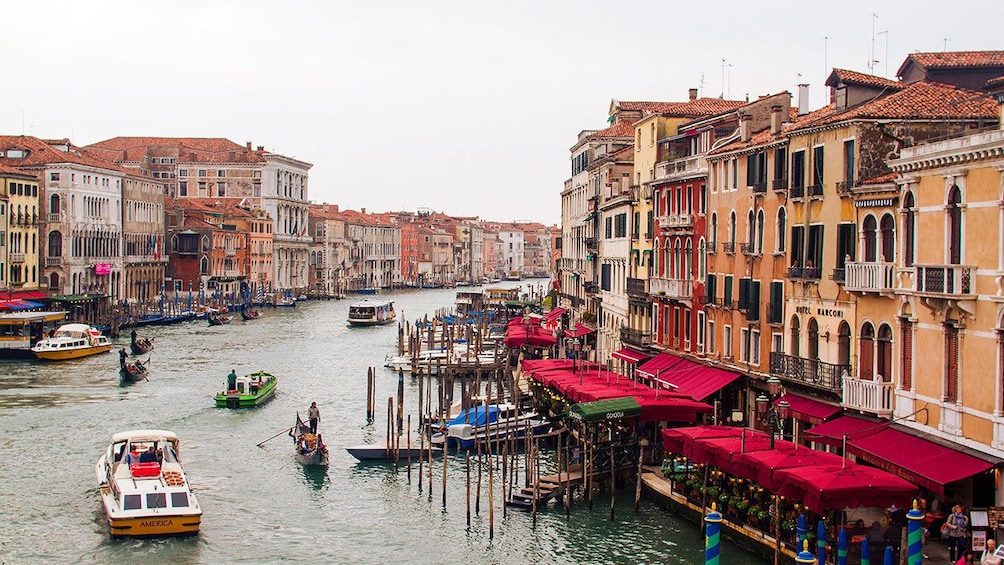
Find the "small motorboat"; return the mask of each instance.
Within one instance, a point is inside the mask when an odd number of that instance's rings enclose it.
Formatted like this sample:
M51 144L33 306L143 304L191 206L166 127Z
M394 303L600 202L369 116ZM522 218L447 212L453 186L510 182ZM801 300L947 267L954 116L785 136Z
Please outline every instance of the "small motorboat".
M430 451L430 447L426 446L425 448L413 444L410 448L406 447L402 447L396 450L387 447L383 444L366 444L348 447L347 448L348 453L360 461L406 461L410 458L416 460L424 453L427 457ZM442 448L437 446L431 446L431 452L433 456L438 455L442 453Z
M118 433L112 436L111 444L95 465L95 473L99 486L99 493L111 535L117 537L131 537L189 535L199 533L202 512L180 461L178 436L172 432L163 430L136 430Z
M294 435L294 450L296 462L303 466L329 466L329 452L320 434L315 434L310 431L310 427L302 421L297 413L295 426L290 431L290 435Z
M430 441L435 445L454 446L467 449L473 447L477 444L488 445L509 439L542 434L552 429L550 421L531 411L519 412L514 404L500 403L478 406L465 410L441 427L439 432L433 434Z
M51 337L40 340L31 350L39 360L63 360L74 359L110 351L111 343L107 337L102 335L98 329L86 324L73 323L60 326Z
M234 387L215 395L215 401L216 407L225 407L230 409L253 407L263 404L275 396L277 381L276 377L269 373L262 371L255 373L236 377Z

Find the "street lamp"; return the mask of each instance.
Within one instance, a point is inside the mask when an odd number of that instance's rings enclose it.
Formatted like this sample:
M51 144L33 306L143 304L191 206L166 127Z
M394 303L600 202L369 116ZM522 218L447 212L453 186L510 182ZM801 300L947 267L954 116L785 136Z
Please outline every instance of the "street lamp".
M786 400L777 401L783 395L780 380L773 376L767 379L769 397L762 392L755 398L756 410L761 422L770 428L770 449L774 450L775 442L775 434L782 435L784 422L789 416L790 406Z

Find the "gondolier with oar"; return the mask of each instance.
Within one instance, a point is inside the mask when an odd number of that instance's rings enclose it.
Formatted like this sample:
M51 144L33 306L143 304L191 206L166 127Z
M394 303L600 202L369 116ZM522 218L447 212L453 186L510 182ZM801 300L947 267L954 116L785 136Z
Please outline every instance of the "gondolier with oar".
M319 421L320 417L319 410L315 402L312 403L308 410L308 414L310 430L310 433L315 434L317 433L317 428Z

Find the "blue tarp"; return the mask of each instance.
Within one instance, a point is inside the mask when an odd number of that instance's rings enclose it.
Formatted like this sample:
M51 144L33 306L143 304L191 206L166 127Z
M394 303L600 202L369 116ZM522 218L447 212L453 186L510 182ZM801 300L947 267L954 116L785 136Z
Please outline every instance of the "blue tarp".
M463 424L470 424L480 426L494 422L498 419L500 408L496 405L489 405L486 413L485 406L479 406L475 408L464 410L456 417L448 422L448 425Z

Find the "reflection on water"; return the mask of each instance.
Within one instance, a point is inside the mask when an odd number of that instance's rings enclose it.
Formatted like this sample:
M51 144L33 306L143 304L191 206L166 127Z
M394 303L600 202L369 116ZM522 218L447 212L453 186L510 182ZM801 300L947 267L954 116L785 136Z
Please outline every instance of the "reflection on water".
M367 369L377 370L377 402L396 395L397 375L382 367L383 359L396 349L397 327L349 328L345 321L350 300L300 303L295 309L268 309L259 320L208 328L204 321L145 328L142 333L156 339L148 380L120 388L117 356L99 355L67 362L0 361L0 514L0 561L7 563L92 562L253 563L265 562L404 563L490 562L495 563L702 563L703 544L698 527L644 502L635 514L632 489L618 494L616 521L609 522L609 498L591 510L577 500L568 519L561 510L541 511L535 528L529 513L504 512L498 472L494 490L494 539L489 539L487 468L481 480L480 511L467 527L465 462L454 453L446 459L447 503L442 503L443 459L436 457L432 487L413 461L410 476L406 465L360 464L343 448L384 439L385 415L379 409L375 423L365 422ZM94 464L114 432L141 428L167 428L181 436L181 457L204 512L202 533L193 539L109 540L96 491ZM321 408L320 430L332 453L329 468L301 468L293 459L292 442L283 434L258 446L259 442L292 425L297 411L303 414L313 400ZM232 368L241 374L265 370L278 376L277 397L255 410L215 409L213 397ZM452 303L454 290L385 292L394 301L401 320L414 320ZM727 545L722 556L731 565L761 565L756 558ZM405 412L416 417L417 382L405 379ZM126 347L128 338L117 340L115 347Z

